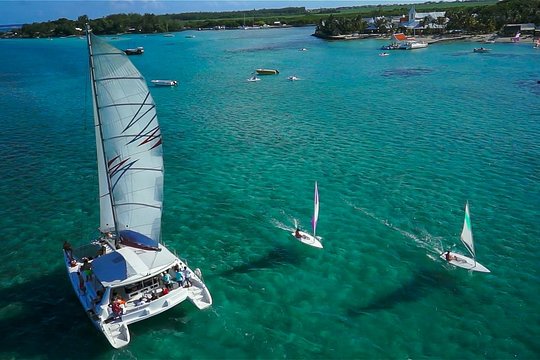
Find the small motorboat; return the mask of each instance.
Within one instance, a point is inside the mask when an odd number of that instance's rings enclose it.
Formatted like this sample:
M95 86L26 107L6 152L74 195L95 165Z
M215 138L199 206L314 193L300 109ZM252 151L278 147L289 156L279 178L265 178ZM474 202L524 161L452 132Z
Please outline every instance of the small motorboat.
M258 68L260 69L256 69L257 74L262 75L266 75L279 74L279 71L276 69L268 69Z
M309 49L305 48L302 48L298 51L306 51Z
M491 51L492 50L487 48L481 47L479 48L474 48L473 52L476 53L486 53Z
M300 79L296 76L294 75L293 75L289 76L287 79L290 81L296 81Z
M379 56L384 57L384 56L388 56L390 54L386 52L381 52L383 53L379 53Z
M174 80L151 80L151 83L155 85L156 86L176 86L178 85L178 81Z
M261 79L254 75L248 79L246 80L249 82L256 82L261 80Z
M144 53L144 48L142 47L139 47L135 48L131 48L123 50L126 55L140 55Z

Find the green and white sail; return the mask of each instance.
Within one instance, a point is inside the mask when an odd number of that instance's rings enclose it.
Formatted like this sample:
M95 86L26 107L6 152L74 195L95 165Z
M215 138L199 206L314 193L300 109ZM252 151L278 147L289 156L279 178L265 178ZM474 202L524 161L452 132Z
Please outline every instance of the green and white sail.
M155 104L143 77L123 52L111 46L89 32L88 36L94 112L94 119L97 147L99 182L100 214L100 231L117 231L130 230L143 234L156 241L160 241L163 192L163 165L161 139L161 133L156 114Z
M469 210L468 202L467 201L465 208L465 214L464 223L461 235L461 240L464 244L473 257L475 257L475 252L473 240L472 230L470 217Z

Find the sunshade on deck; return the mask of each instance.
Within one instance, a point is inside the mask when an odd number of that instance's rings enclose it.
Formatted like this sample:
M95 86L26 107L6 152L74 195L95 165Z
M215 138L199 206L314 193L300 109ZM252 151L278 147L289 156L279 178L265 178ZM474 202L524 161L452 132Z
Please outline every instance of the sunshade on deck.
M124 247L115 251L99 257L93 260L92 265L93 271L97 279L105 286L121 286L138 280L144 278L157 270L161 271L167 268L173 264L176 258L171 252L164 247L160 246L161 251L157 251L145 250L128 247Z

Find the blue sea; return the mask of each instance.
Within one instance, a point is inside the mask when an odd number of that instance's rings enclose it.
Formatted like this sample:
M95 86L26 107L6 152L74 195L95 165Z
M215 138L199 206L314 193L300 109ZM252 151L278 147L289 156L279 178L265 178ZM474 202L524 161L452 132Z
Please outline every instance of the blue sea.
M0 228L2 232L0 259L0 359L375 359L537 359L540 355L540 260L540 51L527 44L489 44L490 54L472 53L479 44L468 42L437 43L425 49L390 52L390 56L378 57L385 40L330 42L312 37L313 27L286 29L184 32L173 37L136 35L104 38L118 48L145 47L144 55L129 57L147 79L176 79L179 87L149 87L156 102L163 136L165 171L163 242L196 267L200 267L215 302L210 310L199 311L188 301L158 316L130 326L132 340L128 347L116 351L92 325L72 292L63 262L62 245L66 239L75 245L86 243L97 234L99 212L91 97L85 39L0 40L0 159ZM437 257L443 249L467 253L459 238L468 200L478 261L493 271L486 275L449 266ZM320 212L317 234L322 237L323 250L305 246L290 235L296 220L304 230L310 230L315 180L319 184ZM276 68L280 74L262 77L260 82L246 82L256 68ZM300 81L287 81L288 75L296 75Z

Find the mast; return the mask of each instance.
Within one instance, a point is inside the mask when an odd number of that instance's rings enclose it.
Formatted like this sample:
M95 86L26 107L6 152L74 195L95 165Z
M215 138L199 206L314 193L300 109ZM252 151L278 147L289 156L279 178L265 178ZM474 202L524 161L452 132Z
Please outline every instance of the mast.
M312 221L313 233L313 237L316 237L316 230L318 218L319 208L319 200L318 187L317 182L315 182L314 201L314 213Z
M100 196L100 211L103 212L103 205L102 201L106 201L108 203L104 207L109 207L113 220L114 232L117 233L117 219L115 210L112 205L114 201L111 190L111 181L107 171L108 165L104 153L104 148L102 122L100 112L98 111L99 107L97 95L97 90L95 76L94 57L89 24L86 24L86 32L89 55L89 62L93 99L94 114L95 124L96 142L98 166L98 171ZM105 177L107 190L106 199L103 199L101 192L105 189L101 189L104 185L103 177ZM99 229L102 231L107 229Z

